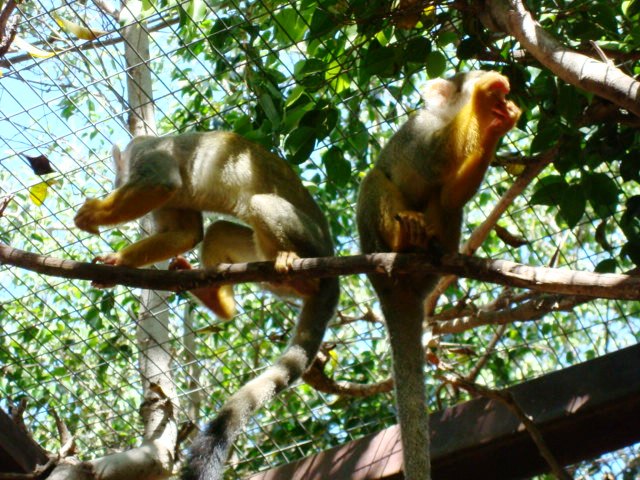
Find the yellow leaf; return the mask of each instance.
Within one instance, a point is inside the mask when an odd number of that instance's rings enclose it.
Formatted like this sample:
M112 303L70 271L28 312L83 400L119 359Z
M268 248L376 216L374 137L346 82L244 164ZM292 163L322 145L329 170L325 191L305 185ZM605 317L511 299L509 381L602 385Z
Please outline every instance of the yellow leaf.
M70 33L80 39L87 40L93 40L100 36L109 33L104 31L98 30L93 30L89 28L75 23L65 19L61 17L54 12L52 15L57 24L62 28L65 32Z
M427 16L429 16L435 14L435 6L431 5L429 6L428 6L423 10L423 14Z
M33 185L29 190L30 198L33 203L37 206L41 206L44 202L48 194L49 185L46 181Z
M517 176L521 174L524 170L526 166L525 164L517 163L508 163L505 167L506 170L509 174Z
M328 352L330 359L331 364L335 366L337 366L338 362L338 355L336 351L332 349Z
M57 52L51 52L42 50L32 45L21 38L17 36L13 39L12 45L20 49L25 51L34 57L41 58L49 58L55 55Z

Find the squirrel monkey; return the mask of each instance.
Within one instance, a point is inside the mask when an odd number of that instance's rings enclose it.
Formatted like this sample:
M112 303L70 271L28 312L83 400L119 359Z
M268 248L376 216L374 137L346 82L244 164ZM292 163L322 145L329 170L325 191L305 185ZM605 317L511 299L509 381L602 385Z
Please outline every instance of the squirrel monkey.
M221 262L241 262L275 260L277 270L286 271L296 257L332 256L333 250L332 239L325 216L289 165L284 160L236 134L228 132L205 132L163 137L135 137L122 153L115 147L113 153L116 164L116 190L103 199L88 199L75 215L75 226L91 233L98 233L98 227L130 221L152 212L157 232L121 250L95 259L108 264L138 267L171 258L190 249L204 238L200 257L205 267ZM225 403L217 416L194 441L183 479L221 479L228 450L252 414L274 395L300 377L314 359L321 343L326 327L337 307L339 286L337 277L314 280L295 280L280 286L303 298L303 306L291 341L277 362L244 386ZM235 312L232 285L199 288L196 295L218 315L229 319ZM214 222L203 236L203 210L231 215L249 225L245 226L226 221ZM189 267L185 260L177 268Z
M122 153L115 145L113 151L116 168L116 190L104 199L87 199L74 218L77 227L91 233L98 233L98 226L124 223L151 212L158 232L117 252L95 258L107 264L139 267L174 257L189 250L202 240L201 261L204 268L224 262L229 263L276 260L276 270L286 271L294 258L332 255L332 244L328 226L323 214L288 164L284 160L236 134L228 132L206 132L164 137L141 136L134 138ZM236 314L232 285L198 288L192 292L209 308L225 320ZM212 224L203 236L203 210L232 215L248 224L251 228L228 221L219 221ZM297 280L279 288L303 296L317 291L317 281ZM174 269L191 268L187 261L181 258L172 264Z
M428 82L423 93L425 108L416 113L395 133L381 152L377 163L362 181L357 204L357 223L363 252L403 252L454 253L458 250L464 205L477 190L491 161L500 138L516 125L521 113L518 107L506 98L510 88L508 79L496 72L476 71L457 75L449 80L437 79ZM423 480L430 478L428 422L423 368L425 355L422 343L423 299L435 285L438 276L430 274L405 275L394 278L380 274L368 276L380 300L389 333L392 352L398 418L402 437L406 480Z

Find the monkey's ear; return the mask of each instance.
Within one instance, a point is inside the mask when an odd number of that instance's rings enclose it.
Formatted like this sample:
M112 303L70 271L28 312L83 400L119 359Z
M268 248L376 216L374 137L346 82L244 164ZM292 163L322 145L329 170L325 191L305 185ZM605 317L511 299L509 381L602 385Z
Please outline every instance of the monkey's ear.
M456 92L456 86L453 82L443 79L434 79L427 82L421 91L421 95L424 101L426 108L430 110L435 109L439 109L445 106L449 102L450 102L453 96Z
M126 173L126 166L124 161L123 161L121 152L117 144L114 144L112 148L112 154L114 162L115 170L115 186L118 187L123 183L124 177Z

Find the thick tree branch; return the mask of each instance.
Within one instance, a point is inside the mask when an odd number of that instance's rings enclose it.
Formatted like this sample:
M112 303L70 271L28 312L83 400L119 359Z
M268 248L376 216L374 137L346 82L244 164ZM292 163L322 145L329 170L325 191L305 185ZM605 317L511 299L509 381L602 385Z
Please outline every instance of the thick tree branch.
M4 56L8 51L15 37L17 30L17 16L12 17L12 14L17 7L17 2L14 0L8 0L6 4L0 13L0 57Z
M393 275L430 272L452 274L481 281L545 292L601 298L628 300L640 300L640 277L620 274L602 274L563 269L528 266L505 260L493 260L461 255L445 255L437 262L430 261L427 255L411 254L381 253L343 257L306 258L294 261L290 273L276 272L273 262L223 264L204 270L167 271L118 267L59 259L27 252L0 244L0 263L24 268L38 273L72 279L89 280L104 284L117 284L156 290L182 291L212 284L255 282L281 282L296 278L314 278L363 273L375 273Z
M555 38L544 30L525 7L521 0L486 0L481 16L483 23L490 29L502 31L512 36L543 65L559 77L569 83L607 99L640 117L640 83L624 73L613 65L588 57L564 46Z

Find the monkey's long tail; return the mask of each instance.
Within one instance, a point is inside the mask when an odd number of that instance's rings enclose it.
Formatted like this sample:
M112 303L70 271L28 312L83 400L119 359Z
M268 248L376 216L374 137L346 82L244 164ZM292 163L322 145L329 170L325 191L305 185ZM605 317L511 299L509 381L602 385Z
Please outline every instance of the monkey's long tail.
M252 414L279 392L290 385L301 376L314 359L321 344L328 323L334 315L337 306L339 294L339 282L337 278L325 278L320 281L320 290L318 294L310 297L305 301L292 339L280 358L260 375L246 384L225 403L214 420L205 427L192 444L188 461L182 475L182 480L217 480L222 478L225 464L230 449L237 436L243 430Z

